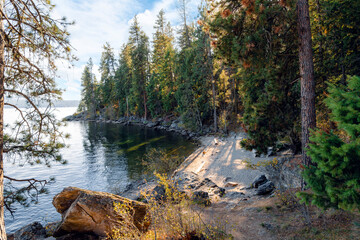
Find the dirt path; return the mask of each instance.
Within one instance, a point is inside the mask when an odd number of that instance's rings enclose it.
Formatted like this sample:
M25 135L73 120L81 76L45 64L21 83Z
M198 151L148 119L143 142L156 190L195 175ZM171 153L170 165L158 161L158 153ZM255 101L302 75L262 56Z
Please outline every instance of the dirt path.
M259 158L255 156L254 152L248 151L242 148L240 144L241 140L245 138L245 133L235 133L224 139L210 136L201 139L202 146L190 156L178 169L175 173L194 173L203 178L208 178L221 187L226 189L226 194L223 198L212 199L212 205L204 210L203 214L206 219L210 219L221 222L228 221L232 233L235 239L276 239L267 228L262 227L268 221L268 216L259 210L270 201L267 197L263 197L255 196L254 190L248 188L256 177L262 174L260 171L256 170L247 169L245 161L253 163L266 160L272 160L272 158L267 158L263 157Z
M240 141L246 137L244 133L238 133L224 139L209 136L202 138L202 146L190 156L186 160L174 174L194 174L202 178L208 178L227 191L223 197L209 195L211 199L211 206L207 207L202 210L203 219L218 226L228 221L226 232L232 234L235 240L252 240L323 239L359 239L350 236L358 236L358 227L354 230L355 223L360 221L359 216L341 211L330 210L325 213L316 207L312 207L311 214L313 225L309 231L303 220L302 206L297 203L291 203L291 194L282 193L280 200L277 195L257 196L254 189L248 188L256 177L263 173L257 170L247 169L245 161L255 164L260 161L274 159L272 158L257 158L254 153L241 148Z

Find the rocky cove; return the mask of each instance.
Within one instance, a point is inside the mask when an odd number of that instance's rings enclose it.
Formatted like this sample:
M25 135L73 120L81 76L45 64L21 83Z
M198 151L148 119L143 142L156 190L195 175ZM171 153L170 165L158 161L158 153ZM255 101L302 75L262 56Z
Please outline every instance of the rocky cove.
M204 136L200 138L201 146L183 162L179 168L173 173L172 178L178 191L183 192L196 202L204 205L208 211L216 211L227 212L231 218L232 214L239 214L233 211L243 207L243 211L250 216L253 215L250 205L274 196L274 189L279 189L299 186L301 180L297 166L299 158L288 153L279 154L278 159L275 165L264 165L255 170L247 167L249 163L256 164L262 161L270 161L275 158L256 158L254 153L246 151L240 147L239 141L245 137L245 133L232 133L229 137ZM113 204L115 202L126 202L132 205L136 211L133 219L142 230L146 230L150 223L144 221L144 213L147 209L146 200L143 204L140 191L146 191L160 201L164 200L165 192L164 186L155 181L149 182L139 180L131 184L119 195L93 191L71 187L66 188L53 198L53 205L62 216L62 221L48 224L44 227L39 223L33 223L11 234L8 239L55 239L59 240L72 239L105 239L108 231L122 222L115 214ZM258 234L267 236L265 231ZM106 217L112 215L114 219ZM247 239L239 237L234 239ZM237 234L235 230L234 237Z

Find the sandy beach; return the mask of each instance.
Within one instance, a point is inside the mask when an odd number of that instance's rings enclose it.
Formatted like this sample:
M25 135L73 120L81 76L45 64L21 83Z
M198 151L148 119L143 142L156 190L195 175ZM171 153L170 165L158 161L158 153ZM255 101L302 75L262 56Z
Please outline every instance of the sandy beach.
M244 161L254 163L266 160L271 160L274 158L268 157L255 157L255 152L248 151L241 147L240 142L246 137L245 133L232 133L229 137L223 138L212 136L207 136L200 139L202 146L186 159L186 161L178 168L176 172L191 172L197 174L199 177L208 178L221 187L225 187L227 183L231 182L238 185L235 188L244 191L244 188L250 186L253 180L262 173L257 170L247 169Z

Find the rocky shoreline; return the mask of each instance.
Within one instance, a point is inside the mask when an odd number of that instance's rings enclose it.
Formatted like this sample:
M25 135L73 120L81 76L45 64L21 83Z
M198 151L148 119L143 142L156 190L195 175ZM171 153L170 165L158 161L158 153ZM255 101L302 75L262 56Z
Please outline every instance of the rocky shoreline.
M117 119L113 120L107 119L101 116L96 116L96 119L89 118L85 112L75 114L68 116L63 119L66 121L86 121L93 122L106 123L121 124L125 126L139 126L158 130L162 130L179 134L188 138L189 140L192 139L196 140L200 137L214 132L213 126L204 126L197 131L193 131L185 128L185 127L181 120L177 118L173 117L163 118L159 118L151 120L147 120L142 118L134 117L136 116L125 117L121 117Z
M276 165L268 165L261 167L255 178L251 179L244 185L237 181L235 177L230 174L221 183L200 173L203 173L199 167L197 172L192 168L188 171L184 171L191 163L198 161L212 161L208 158L214 157L219 154L218 149L228 145L234 145L227 140L235 138L231 136L224 140L218 140L214 137L201 137L202 144L193 154L188 157L172 176L172 181L174 181L174 186L180 191L185 193L195 201L209 207L219 207L225 211L233 209L245 202L252 202L273 196L275 189L286 189L290 187L297 187L300 183L301 178L297 167L299 159L298 157L287 154L280 155ZM145 191L160 200L165 198L165 188L160 184L155 181L148 182L143 180L134 182L128 185L124 191L118 195L91 191L69 187L54 197L53 204L62 216L62 221L48 224L43 227L39 222L35 222L20 229L13 234L8 234L8 239L21 240L36 239L59 240L73 240L77 239L94 240L105 239L104 236L94 233L97 223L93 226L92 222L96 222L102 217L97 213L104 208L105 203L108 212L101 215L112 215L111 201L104 201L108 198L113 199L124 198L136 203L143 200L140 193ZM120 124L130 124L153 127L162 127L161 120L156 123L144 122L140 123L134 119L125 122L123 118L114 122ZM80 227L74 231L67 229L69 224L65 220L70 218L71 222L77 222L77 218L84 219L80 221ZM111 123L115 121L93 120L68 117L67 121L95 121ZM69 197L61 201L64 203L56 204L55 199L64 194L65 191ZM173 120L170 125L167 129L176 129ZM84 231L82 230L82 224L88 222L90 227L86 226ZM61 211L65 203L67 209ZM207 142L203 139L209 138ZM104 225L104 229L109 226ZM220 158L219 161L225 160Z

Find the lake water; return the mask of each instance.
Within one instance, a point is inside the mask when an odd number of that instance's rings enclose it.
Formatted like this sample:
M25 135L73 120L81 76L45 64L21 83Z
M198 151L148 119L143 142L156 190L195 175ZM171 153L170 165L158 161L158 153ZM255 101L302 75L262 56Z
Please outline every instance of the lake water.
M43 179L49 179L49 177L55 177L55 182L48 185L49 194L40 194L38 204L31 204L28 208L18 205L13 217L7 212L5 212L5 222L8 233L15 231L21 227L34 221L39 221L44 224L50 222L60 220L61 216L56 211L52 204L52 198L66 187L71 186L98 191L103 191L117 193L124 189L130 182L144 177L143 168L141 162L144 157L145 153L154 148L167 150L178 149L180 155L185 156L189 155L194 149L195 145L181 136L163 131L142 128L135 126L123 126L118 124L87 122L69 122L63 131L71 134L71 138L66 140L66 144L70 147L62 150L62 157L69 162L65 165L54 163L51 168L41 165L32 166L26 165L21 167L12 163L10 158L5 163L5 175L20 179L28 178ZM59 119L72 114L76 111L76 108L58 108L56 114ZM5 122L12 122L19 116L13 109L5 109Z

